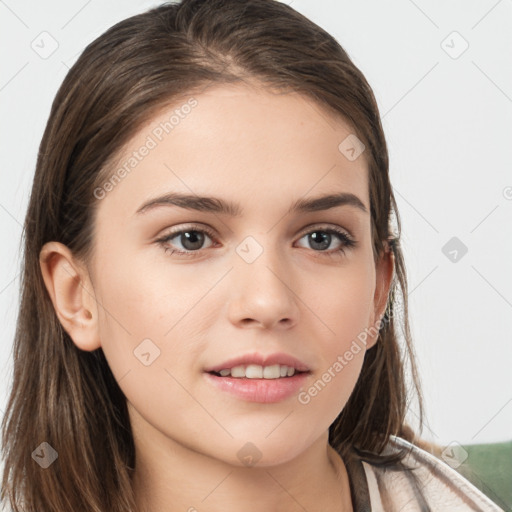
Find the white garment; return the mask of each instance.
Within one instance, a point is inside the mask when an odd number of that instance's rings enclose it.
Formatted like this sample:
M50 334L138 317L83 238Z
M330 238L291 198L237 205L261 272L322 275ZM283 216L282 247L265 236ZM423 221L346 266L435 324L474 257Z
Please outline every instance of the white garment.
M379 464L378 457L369 456L352 451L345 461L350 483L354 512L490 512L504 512L472 484L446 463L436 457L401 438L393 436L383 454L394 453L401 449L407 450L407 454L399 465Z

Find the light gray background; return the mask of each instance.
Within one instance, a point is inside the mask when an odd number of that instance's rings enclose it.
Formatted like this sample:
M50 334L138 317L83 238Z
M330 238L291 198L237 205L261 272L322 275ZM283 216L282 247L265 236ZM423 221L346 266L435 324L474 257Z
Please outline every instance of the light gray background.
M428 422L424 435L438 442L478 443L511 439L512 435L512 240L512 1L393 1L287 0L287 3L330 32L339 41L366 76L377 97L390 150L391 177L403 224L403 241L410 285L411 323L422 376ZM12 373L12 345L19 298L19 241L35 165L37 150L57 88L85 45L118 21L157 5L161 2L118 0L103 3L97 0L47 1L0 0L1 73L0 78L0 174L0 222L2 238L0 254L0 309L3 333L0 349L0 408L4 409ZM442 249L452 237L457 237L456 245ZM461 242L469 249L464 256L460 250Z

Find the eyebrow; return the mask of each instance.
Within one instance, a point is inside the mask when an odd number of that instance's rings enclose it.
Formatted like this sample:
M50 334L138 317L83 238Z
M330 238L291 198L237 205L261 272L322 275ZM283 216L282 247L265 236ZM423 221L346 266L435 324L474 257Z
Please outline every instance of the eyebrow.
M241 217L243 210L240 204L225 200L217 197L192 195L177 193L168 193L166 194L146 201L136 212L136 214L142 214L153 209L164 206L175 206L186 209L227 215L233 217ZM287 213L303 213L321 211L343 206L351 206L365 213L369 213L363 202L355 194L344 192L320 196L312 198L300 198L290 207Z

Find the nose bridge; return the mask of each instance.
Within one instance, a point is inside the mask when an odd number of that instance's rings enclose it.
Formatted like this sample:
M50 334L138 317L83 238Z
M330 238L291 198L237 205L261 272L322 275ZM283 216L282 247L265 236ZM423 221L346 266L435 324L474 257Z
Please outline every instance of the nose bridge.
M242 272L247 272L256 278L268 280L271 282L277 279L276 274L282 273L285 266L283 260L282 247L272 232L260 232L246 236L238 245L235 249L237 257L235 260L235 266L240 268Z
M262 322L278 321L283 318L293 319L297 312L297 305L291 283L291 271L283 259L282 246L277 239L274 232L262 232L246 236L235 249L234 270L232 277L233 304L238 304L237 313Z

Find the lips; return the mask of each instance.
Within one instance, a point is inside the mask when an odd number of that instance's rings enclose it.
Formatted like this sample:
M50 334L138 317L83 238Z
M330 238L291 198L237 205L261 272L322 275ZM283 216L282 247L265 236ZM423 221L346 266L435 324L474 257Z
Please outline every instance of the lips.
M226 369L230 369L237 366L248 365L270 366L278 364L284 366L292 367L299 372L309 372L310 368L303 362L295 357L285 353L275 353L266 355L255 353L251 353L229 359L219 364L207 367L203 370L208 373L217 372Z
M214 389L226 394L238 400L242 400L246 402L254 402L270 404L292 399L306 383L309 376L309 372L302 372L289 377L268 380L264 379L245 379L225 377L219 377L212 373L204 373L203 375L206 383Z

